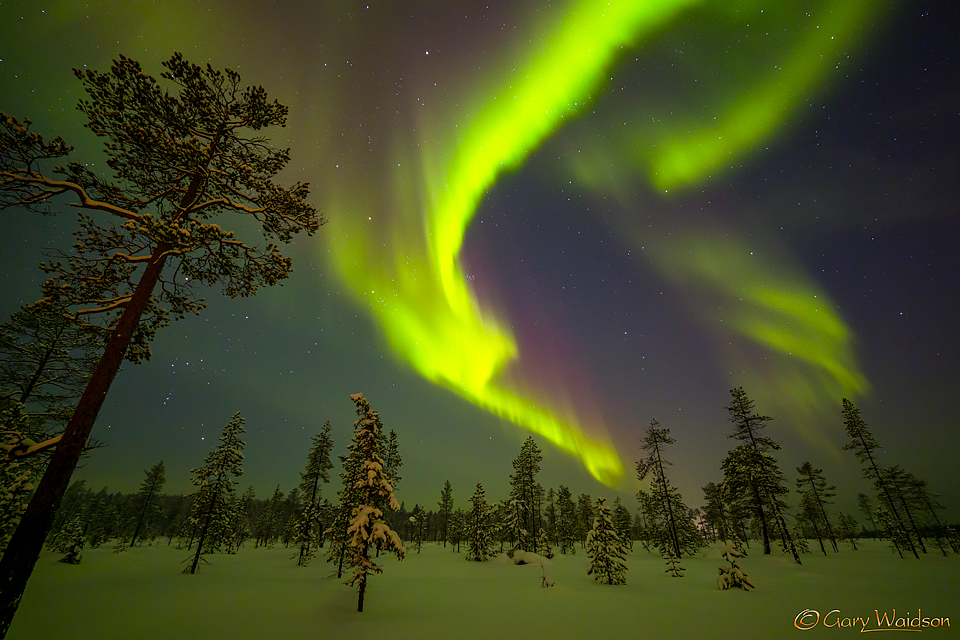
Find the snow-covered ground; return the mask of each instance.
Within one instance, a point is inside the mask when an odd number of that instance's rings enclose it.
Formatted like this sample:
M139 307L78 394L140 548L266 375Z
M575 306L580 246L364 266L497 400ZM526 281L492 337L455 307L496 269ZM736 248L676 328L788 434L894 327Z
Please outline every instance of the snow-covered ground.
M440 546L424 545L421 554L411 551L403 562L383 557L385 573L370 578L364 613L356 613L357 593L331 576L331 566L318 557L307 569L295 566L294 549L245 549L235 556L214 555L196 576L179 573L189 553L166 545L114 553L111 548L86 549L80 566L57 563L57 555L43 552L8 636L10 640L147 640L315 638L465 639L618 638L779 638L799 634L795 624L812 626L803 637L851 638L866 624L866 629L886 628L875 612L906 620L950 618L950 628L925 628L927 638L960 636L960 556L944 557L934 549L920 560L893 556L885 543L864 540L860 552L843 548L838 555L806 554L800 567L783 555L762 556L755 544L741 564L755 582L756 592L716 590L719 553L715 548L685 562L684 578L667 577L660 558L637 547L628 557L627 585L603 586L587 575L587 554L555 557L545 569L556 586L542 589L540 565L513 566L501 560L474 564Z

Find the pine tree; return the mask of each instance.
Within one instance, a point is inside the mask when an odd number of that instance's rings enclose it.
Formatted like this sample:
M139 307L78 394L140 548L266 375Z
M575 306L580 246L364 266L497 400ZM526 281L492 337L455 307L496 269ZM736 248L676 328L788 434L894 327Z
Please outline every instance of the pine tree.
M800 475L796 481L797 492L801 494L801 509L802 517L813 525L821 548L825 552L820 530L825 528L825 532L832 545L834 552L838 552L836 537L828 515L825 506L831 503L829 499L835 496L835 486L827 484L822 475L822 469L813 468L811 462L805 462L796 470Z
M538 535L541 495L541 488L537 486L536 477L540 470L542 454L533 437L529 436L524 442L519 455L513 461L514 474L510 476L510 496L516 511L517 522L515 526L518 549L536 552Z
M461 508L457 507L453 512L450 518L448 529L448 538L451 545L451 550L455 552L459 552L461 543L467 535L467 531L468 513Z
M426 520L426 514L422 507L418 503L414 508L412 514L409 519L411 527L410 528L411 533L410 540L417 553L420 553L423 542L425 538Z
M570 490L565 485L560 485L557 494L557 500L559 507L559 514L557 524L557 542L561 549L561 553L565 555L568 551L572 554L576 553L577 520L576 505L574 504Z
M587 536L592 527L594 520L594 510L590 496L586 494L580 494L576 507L577 524L576 535L581 544L585 547Z
M284 494L278 484L276 489L258 517L256 525L257 533L257 542L255 547L265 546L272 547L280 538L282 523L284 503Z
M551 544L558 544L557 529L557 519L556 496L555 490L551 487L547 492L546 497L546 505L544 511L544 525L547 537Z
M347 584L358 587L358 611L362 612L369 573L382 573L382 568L369 558L369 548L374 545L379 549L393 551L400 560L404 557L405 550L398 536L383 520L383 509L399 510L400 506L395 499L392 487L384 471L382 458L379 453L378 438L380 431L380 419L361 393L351 395L359 417L349 449L362 463L349 481L356 490L358 499L348 530L350 554L350 563L353 568L353 574Z
M321 515L321 484L329 483L329 470L333 468L330 458L333 445L331 434L331 426L328 419L319 434L313 436L311 449L308 454L306 468L301 474L300 492L304 499L303 510L299 516L296 536L296 540L299 545L298 566L306 566L314 554L313 546L317 544L323 533L323 521Z
M692 555L701 545L701 537L690 517L678 489L670 484L665 468L672 464L664 458L663 451L666 446L676 442L669 435L669 429L660 428L659 422L653 419L642 441L641 449L646 453L646 457L636 463L636 467L638 480L642 481L651 475L650 498L649 503L645 506L646 518L662 556L669 550L670 555L678 559L685 553Z
M760 529L765 554L770 554L770 527L779 534L784 550L791 552L796 563L801 564L800 558L784 517L785 504L780 497L790 492L784 485L784 478L777 461L771 452L781 449L779 443L769 437L762 435L762 430L772 418L752 412L754 405L741 386L731 391L732 398L731 405L726 408L735 427L734 433L728 436L743 443L730 451L722 463L725 478L724 482L732 499L751 512Z
M201 311L205 303L193 293L195 285L220 284L226 296L249 296L288 277L292 267L275 242L289 243L296 232L314 233L324 221L306 201L309 191L304 183L285 189L272 181L289 161L289 151L271 146L259 133L263 128L285 124L288 108L268 100L262 87L243 88L238 73L193 65L174 53L161 77L171 86L167 87L146 73L136 61L120 56L108 73L74 70L89 98L78 103L93 134L104 138L108 172L91 170L86 163L68 160L72 150L60 137L48 142L30 129L31 122L0 113L0 206L47 213L60 200L78 210L79 228L71 252L60 252L42 266L51 277L43 286L44 301L88 325L109 331L109 338L0 564L0 637L6 633L47 534L50 522L76 467L114 379L124 359L137 363L149 357L149 341L170 319ZM223 213L243 215L260 227L265 246L249 245L223 226Z
M235 553L251 535L251 522L250 515L255 497L255 493L252 487L248 487L232 509L229 523L227 529L228 533L228 537L226 541L228 553Z
M713 539L718 540L732 539L736 535L728 521L728 511L725 503L723 485L710 482L702 487L705 502L704 511L704 518L712 530L713 534Z
M165 481L163 459L146 472L146 479L141 483L139 491L135 499L138 513L136 526L130 540L129 546L134 546L139 538L141 531L145 525L149 526L149 520L157 515L159 509L158 500Z
M876 522L874 521L873 510L869 496L863 493L858 493L857 499L858 507L863 514L867 517L870 522L875 535L877 534L878 530Z
M614 502L613 517L614 523L621 540L632 550L633 543L632 534L632 517L626 507L622 505L621 497L617 497Z
M837 535L839 539L849 541L854 551L858 550L856 541L859 536L861 528L858 522L852 517L840 512L838 516L838 521L839 525Z
M930 491L927 481L913 477L910 482L908 490L911 499L921 511L927 515L927 524L934 533L937 543L943 555L948 556L944 543L949 544L950 533L948 527L940 521L936 511L945 507L937 501L937 496Z
M54 550L65 555L59 561L68 564L80 564L82 557L82 551L85 541L83 527L80 517L78 516L70 520L57 534L54 538L52 544Z
M91 329L71 318L68 310L42 301L23 307L11 316L10 320L0 326L0 433L7 442L3 444L10 457L22 460L21 473L29 469L33 477L41 477L48 458L34 454L48 449L59 441L55 434L68 420L96 364L96 351L102 347L105 337L101 331Z
M232 504L235 499L235 487L242 472L244 442L240 437L243 432L244 421L238 411L223 429L219 445L205 458L203 467L192 470L194 485L198 487L192 506L191 523L197 533L196 552L184 573L195 574L204 555L217 550L227 537L226 525L230 520Z
M492 556L494 543L490 533L489 520L490 508L486 501L483 485L478 482L475 492L470 500L471 508L467 515L466 530L466 535L468 542L468 548L466 559L481 562L485 561Z
M594 580L606 584L615 585L626 583L626 560L627 550L626 546L620 538L613 523L609 507L605 505L604 497L599 497L596 506L596 515L592 528L588 534L586 543L587 551L590 562L587 574L594 576Z
M842 415L846 433L850 440L842 449L852 450L863 466L863 475L865 479L872 480L880 496L887 522L881 522L894 544L902 557L902 547L912 552L918 560L919 556L897 508L892 491L876 459L876 453L880 446L867 426L860 416L858 408L848 399L842 398Z
M443 489L438 503L439 532L442 537L445 548L448 539L450 519L452 515L454 502L452 494L452 488L449 481L445 481Z
M399 451L398 437L395 431L391 430L389 433L389 437L384 440L382 433L378 442L382 442L382 453L384 464L384 472L395 491L401 479L399 471L402 465L402 458Z
M918 480L914 475L906 471L898 465L881 470L895 500L897 500L900 511L904 515L905 524L909 524L907 531L907 536L915 548L919 548L922 553L928 553L917 523L916 512L923 510L923 505L915 499L911 489Z

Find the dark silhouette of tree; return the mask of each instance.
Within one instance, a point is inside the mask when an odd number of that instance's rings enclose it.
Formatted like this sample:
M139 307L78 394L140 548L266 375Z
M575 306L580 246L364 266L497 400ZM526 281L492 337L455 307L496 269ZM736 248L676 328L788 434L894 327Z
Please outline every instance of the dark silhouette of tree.
M919 555L915 546L908 533L897 507L892 490L876 458L876 453L880 446L867 426L860 416L858 408L848 399L842 398L842 416L849 441L842 449L852 450L863 466L863 477L872 481L881 499L885 522L888 526L888 534L894 542L898 552L902 556L901 545L905 545L919 560Z
M780 497L790 492L784 485L784 478L776 459L771 452L781 449L779 443L767 436L761 434L771 417L753 413L754 404L741 387L731 390L731 404L726 408L734 425L734 433L727 437L738 440L742 443L729 452L721 465L725 475L724 483L732 501L739 502L753 514L761 532L764 554L770 554L770 530L771 524L779 535L785 551L790 551L796 563L801 564L799 555L787 526L783 512L786 506Z
M319 434L313 436L311 449L308 455L307 465L301 476L300 492L304 500L304 506L298 522L297 537L300 547L298 559L298 566L305 566L313 556L313 545L318 544L323 534L323 525L321 509L321 484L329 483L329 470L333 468L330 458L333 445L330 422L328 420Z
M576 506L572 499L572 495L568 487L560 485L557 492L558 513L557 528L557 543L560 547L562 555L569 551L572 555L576 553L577 517Z
M145 524L149 524L149 520L155 516L159 510L159 496L165 482L164 464L162 460L147 471L145 480L141 483L139 491L135 499L137 511L137 523L129 543L131 547L135 545Z
M685 553L692 555L701 545L701 538L694 525L678 489L669 482L665 467L672 464L663 457L663 449L676 441L669 436L669 429L660 428L660 423L653 419L642 441L641 448L647 456L636 463L637 477L641 482L650 476L651 480L649 506L646 510L647 526L651 527L656 543L662 554L669 552L674 558L679 559Z
M263 87L242 87L238 73L193 65L175 53L161 75L173 92L142 70L138 62L121 56L107 73L74 70L88 96L78 104L94 134L104 139L111 177L104 177L77 161L50 169L50 165L67 158L72 150L60 137L48 142L30 129L30 122L0 113L0 208L14 207L46 213L61 199L78 210L79 228L73 248L41 266L51 277L43 286L43 299L56 308L68 310L71 318L109 331L109 338L38 487L0 563L0 635L6 634L59 502L83 450L113 380L124 359L137 363L149 357L149 339L173 317L199 312L205 304L193 294L195 284L220 285L225 296L252 296L260 286L277 284L291 273L291 262L272 241L287 243L299 231L315 232L323 220L306 200L309 188L303 183L284 189L272 181L289 161L288 150L273 148L257 131L286 123L287 107L268 100ZM267 243L261 247L242 241L221 224L220 214L242 214L258 224Z
M452 494L452 488L449 481L445 481L444 486L441 492L440 500L438 504L439 509L438 516L440 520L438 533L442 536L445 548L448 537L448 528L454 507L453 506L454 502Z
M192 470L194 485L198 487L192 506L191 524L196 532L196 550L190 563L183 573L195 574L203 555L216 551L227 541L230 533L228 527L235 505L235 487L242 472L244 442L240 437L243 432L244 419L237 412L223 429L219 445L205 458L203 467Z
M800 475L796 481L797 492L801 494L801 510L803 511L804 499L809 504L807 518L814 526L816 535L821 548L825 552L821 534L821 526L826 529L826 534L832 545L834 552L838 552L836 537L828 515L824 506L831 503L829 499L835 496L835 486L827 484L822 475L822 469L814 468L808 460L796 469Z
M522 550L536 552L539 526L539 505L541 501L540 490L536 481L536 476L540 469L542 453L531 435L524 441L519 455L513 461L514 474L510 476L510 495L515 510L517 545Z

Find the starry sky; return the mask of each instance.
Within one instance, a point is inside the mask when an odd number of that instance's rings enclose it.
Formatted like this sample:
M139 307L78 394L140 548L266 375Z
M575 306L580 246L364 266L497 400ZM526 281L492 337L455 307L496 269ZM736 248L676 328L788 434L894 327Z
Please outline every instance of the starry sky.
M725 406L732 386L743 386L783 446L779 458L791 486L795 468L808 459L839 487L838 507L852 512L856 493L869 489L844 441L840 397L853 398L885 450L884 464L900 464L929 481L956 521L959 511L957 391L960 387L960 220L957 207L960 148L960 8L951 2L661 0L536 2L421 1L252 2L195 0L78 3L64 0L0 4L0 108L77 147L77 157L105 170L100 144L83 126L72 67L105 70L119 53L138 60L153 75L174 50L195 62L231 68L291 108L287 127L267 133L293 157L280 182L307 181L329 224L289 246L295 272L284 285L238 301L207 291L208 310L164 329L154 343L152 361L120 371L93 434L105 442L77 473L95 488L133 491L150 465L165 459L169 492L189 491L189 477L238 409L248 422L245 476L260 497L296 486L312 435L330 419L338 453L344 453L355 417L349 394L362 391L402 443L401 501L434 506L446 479L462 506L479 481L492 499L505 497L512 459L531 432L544 451L540 482L594 495L620 495L633 510L640 437L654 417L675 437L670 474L690 505L699 505L703 483L722 480L718 464L732 444ZM44 248L70 246L73 215L42 218L9 209L0 214L0 312L5 316L38 297Z

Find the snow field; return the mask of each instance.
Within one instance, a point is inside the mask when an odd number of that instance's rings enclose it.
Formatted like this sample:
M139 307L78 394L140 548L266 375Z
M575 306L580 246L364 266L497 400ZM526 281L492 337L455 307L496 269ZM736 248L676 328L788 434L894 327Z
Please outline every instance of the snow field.
M807 608L824 615L838 609L826 622L885 612L950 618L953 627L926 629L927 638L956 637L960 620L960 557L930 553L919 561L892 556L885 543L864 540L860 552L844 548L837 555L804 554L802 567L783 555L762 556L755 544L740 564L755 582L757 591L718 591L716 584L719 550L711 548L696 558L683 558L684 578L669 578L658 554L644 552L638 545L627 558L627 585L603 586L586 574L588 559L582 549L574 556L556 556L545 569L556 586L542 589L540 565L514 565L502 557L485 563L469 562L441 546L425 544L420 555L411 550L404 561L381 555L384 573L370 577L364 613L356 613L357 593L331 575L331 566L318 556L307 568L296 567L293 548L243 549L235 556L217 554L193 576L179 574L190 552L165 545L116 553L108 546L84 552L82 564L73 567L57 562L58 555L43 552L7 638L11 640L150 640L314 638L469 639L523 640L609 637L638 638L779 638L798 633L793 621ZM860 628L825 627L821 622L802 637L848 637Z

